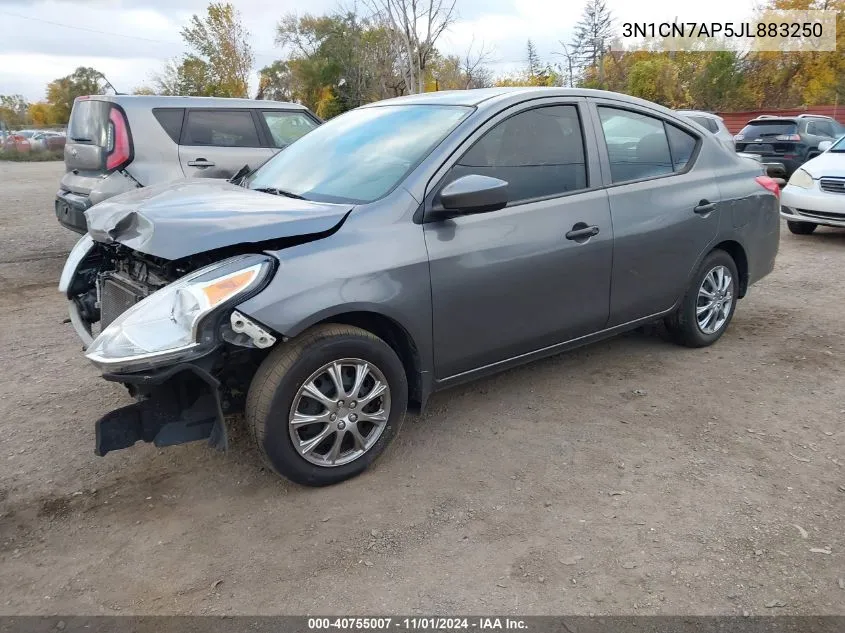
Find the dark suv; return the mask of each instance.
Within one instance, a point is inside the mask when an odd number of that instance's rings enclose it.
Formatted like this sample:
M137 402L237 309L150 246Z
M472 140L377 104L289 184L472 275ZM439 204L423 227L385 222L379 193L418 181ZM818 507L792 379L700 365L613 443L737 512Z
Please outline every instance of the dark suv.
M783 117L764 115L750 121L735 137L736 151L760 155L764 163L783 163L787 178L806 161L820 154L818 146L822 141L832 141L845 134L845 128L832 118L819 115L800 114L794 117Z

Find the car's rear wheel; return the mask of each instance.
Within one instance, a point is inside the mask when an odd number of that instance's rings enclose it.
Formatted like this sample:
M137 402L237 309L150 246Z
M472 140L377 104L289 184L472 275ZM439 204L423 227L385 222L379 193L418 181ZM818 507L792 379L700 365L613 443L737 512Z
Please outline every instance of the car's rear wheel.
M739 278L735 262L727 252L718 249L711 252L700 265L676 312L666 320L667 328L678 343L690 347L704 347L712 344L720 338L730 323L736 307Z
M814 223L804 222L787 221L787 225L789 230L794 234L803 235L808 235L813 233L816 229L818 225Z
M397 433L405 415L408 393L407 380L403 365L394 350L378 337L362 329L344 325L321 325L278 347L262 363L251 384L246 405L247 423L259 448L270 466L282 476L304 485L321 486L340 482L360 474L381 454Z

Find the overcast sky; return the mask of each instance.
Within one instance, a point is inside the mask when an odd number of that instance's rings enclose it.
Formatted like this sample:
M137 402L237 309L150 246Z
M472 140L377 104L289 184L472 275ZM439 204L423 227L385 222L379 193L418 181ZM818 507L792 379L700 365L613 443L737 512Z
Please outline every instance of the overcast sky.
M202 13L208 0L0 0L0 94L22 94L30 101L43 100L46 82L71 73L77 66L92 66L103 72L120 92L127 92L146 83L170 59L185 53L178 31L194 13ZM438 45L445 52L463 53L473 40L491 50L494 72L507 73L522 65L527 38L533 39L542 58L552 62L561 59L552 53L560 50L559 40L568 41L583 9L583 0L456 0L460 18ZM628 21L711 21L742 20L750 18L756 0L606 0L619 24ZM338 8L339 0L233 0L252 36L257 68L265 65L280 56L273 42L275 25L279 17L288 12L320 14Z

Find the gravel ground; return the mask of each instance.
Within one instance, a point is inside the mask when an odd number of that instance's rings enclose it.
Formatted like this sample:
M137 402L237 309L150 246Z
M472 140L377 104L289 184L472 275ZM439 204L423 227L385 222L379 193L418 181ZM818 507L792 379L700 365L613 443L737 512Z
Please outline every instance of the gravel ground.
M633 333L436 395L424 415L409 418L391 450L365 476L329 489L304 489L267 474L240 423L233 422L231 450L222 455L199 443L161 450L145 444L98 459L93 453L93 420L130 400L121 387L106 383L83 357L55 284L74 236L56 224L51 201L63 167L58 163L0 163L0 304L7 323L0 336L0 614L518 613L523 614L845 614L845 389L842 323L845 289L837 276L845 264L845 232L825 229L803 238L784 231L776 269L742 301L727 335L713 348L692 351L668 344L655 332Z

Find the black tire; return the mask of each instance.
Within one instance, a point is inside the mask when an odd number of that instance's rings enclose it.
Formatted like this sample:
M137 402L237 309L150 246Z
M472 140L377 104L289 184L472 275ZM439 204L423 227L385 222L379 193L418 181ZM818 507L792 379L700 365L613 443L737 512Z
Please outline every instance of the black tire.
M787 221L787 225L789 230L794 234L801 235L808 235L814 232L818 225L814 223L804 222Z
M681 345L695 348L708 346L716 342L723 334L729 325L735 311L738 299L739 283L739 278L735 262L728 253L720 249L716 249L706 256L693 277L689 286L676 312L666 319L665 324L674 341ZM698 302L698 296L699 290L706 276L713 270L720 266L724 266L730 273L732 281L728 290L733 294L729 312L725 321L715 332L711 333L704 332L699 325L696 313Z
M277 473L297 483L310 486L322 486L334 484L359 475L381 454L399 431L406 412L408 396L407 378L402 363L394 350L381 339L369 332L353 326L334 324L328 324L315 327L274 349L262 363L252 381L246 403L246 420L253 437L267 464ZM320 466L305 459L294 446L289 427L289 416L299 390L312 374L328 363L349 358L360 359L376 367L381 372L389 388L390 402L386 425L375 443L359 457L346 464L334 466Z

